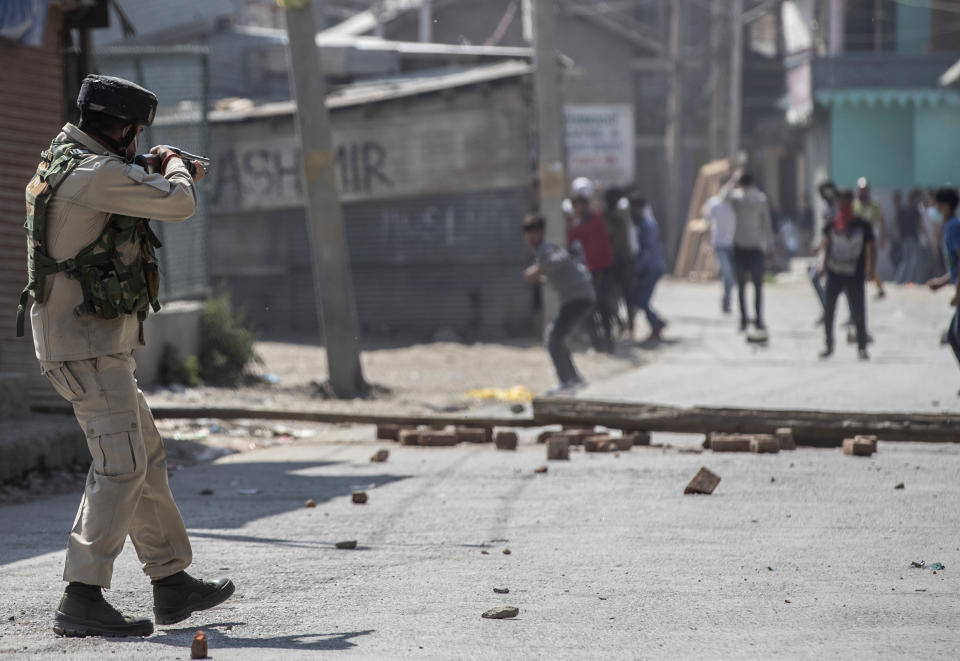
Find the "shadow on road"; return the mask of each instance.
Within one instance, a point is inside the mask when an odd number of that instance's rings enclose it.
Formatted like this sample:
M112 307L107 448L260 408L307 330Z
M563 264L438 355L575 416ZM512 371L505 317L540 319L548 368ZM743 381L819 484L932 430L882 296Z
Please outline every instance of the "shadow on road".
M357 644L352 639L374 633L375 630L364 630L352 632L332 633L305 633L271 637L233 637L227 628L246 625L245 622L213 623L202 628L207 634L210 657L215 657L217 650L236 648L252 648L318 651L342 651L354 648ZM189 650L194 635L198 627L172 629L162 629L146 640L152 643Z
M241 528L249 522L302 508L308 498L319 505L337 498L347 497L357 489L369 490L407 478L402 475L376 474L359 474L345 462L252 462L235 461L194 466L172 474L170 482L174 495L188 529L220 530ZM0 507L0 529L6 531L0 543L0 566L63 549L73 522L80 499L80 492L15 506ZM296 545L302 541L258 539L257 542ZM331 474L330 466L343 466L343 474ZM200 495L205 490L213 491L208 495ZM191 533L192 537L205 533Z

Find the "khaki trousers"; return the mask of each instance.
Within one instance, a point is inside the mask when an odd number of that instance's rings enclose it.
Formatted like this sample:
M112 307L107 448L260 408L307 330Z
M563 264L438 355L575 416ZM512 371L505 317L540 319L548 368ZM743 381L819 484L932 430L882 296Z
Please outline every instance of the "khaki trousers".
M128 533L133 542L145 574L152 579L164 578L186 568L192 560L191 547L183 521L169 488L165 453L162 440L134 375L136 364L130 352L86 360L63 362L41 362L42 371L59 394L72 403L76 417L84 431L92 458L84 493L68 543L63 579L110 588L115 559L121 551Z

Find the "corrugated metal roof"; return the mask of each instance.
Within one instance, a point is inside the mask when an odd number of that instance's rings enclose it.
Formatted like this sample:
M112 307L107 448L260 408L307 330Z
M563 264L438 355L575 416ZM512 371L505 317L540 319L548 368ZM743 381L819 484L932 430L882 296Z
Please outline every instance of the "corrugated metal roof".
M852 107L859 106L871 108L910 107L910 106L933 107L943 106L956 107L960 106L960 92L954 90L926 88L928 89L862 89L828 90L817 92L815 96L817 102L828 107Z
M495 64L467 69L447 70L425 74L359 83L341 88L327 96L327 106L332 109L374 103L472 85L531 74L533 69L529 62L512 60ZM297 105L292 101L265 104L248 109L215 111L209 112L208 119L212 122L241 121L256 118L292 114Z

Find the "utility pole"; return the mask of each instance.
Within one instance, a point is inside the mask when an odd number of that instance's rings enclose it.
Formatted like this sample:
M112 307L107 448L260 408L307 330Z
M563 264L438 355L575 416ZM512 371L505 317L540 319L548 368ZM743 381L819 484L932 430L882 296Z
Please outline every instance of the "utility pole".
M421 4L419 10L419 41L425 43L432 42L432 0L421 0Z
M680 191L683 157L685 72L682 58L684 47L685 0L671 0L668 45L669 71L667 106L667 122L665 138L665 155L667 178L666 251L671 267L675 261L686 220L683 213Z
M332 142L329 113L325 103L326 92L319 54L315 41L316 31L312 0L279 0L286 9L289 62L297 108L296 116L304 175L306 210L311 248L314 282L319 323L324 332L330 383L337 398L353 398L366 394L367 388L361 369L358 325L343 215L335 173L335 156Z
M566 242L565 220L562 210L562 203L567 190L567 177L565 169L565 133L561 84L561 76L557 46L557 0L532 0L534 52L534 85L537 128L538 182L539 208L547 223L546 237L562 247ZM552 290L544 290L544 320L551 319L557 311L559 304Z
M727 156L734 160L741 148L742 104L743 42L743 0L730 0L731 12L730 19L731 25L729 87L729 107L727 143Z
M724 13L724 7L726 0L711 0L710 10L711 14L709 37L709 78L712 89L710 100L710 107L708 131L708 147L710 160L717 160L725 157L725 143L722 139L722 134L727 102L727 90L724 72L724 59L720 55L726 23Z

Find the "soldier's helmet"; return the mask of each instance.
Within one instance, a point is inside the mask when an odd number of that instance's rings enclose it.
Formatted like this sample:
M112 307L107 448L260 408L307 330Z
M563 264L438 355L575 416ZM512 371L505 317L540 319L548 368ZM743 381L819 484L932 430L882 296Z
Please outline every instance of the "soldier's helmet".
M138 124L148 126L153 122L158 102L156 94L130 81L115 77L91 74L84 78L76 103L82 113L88 109Z

